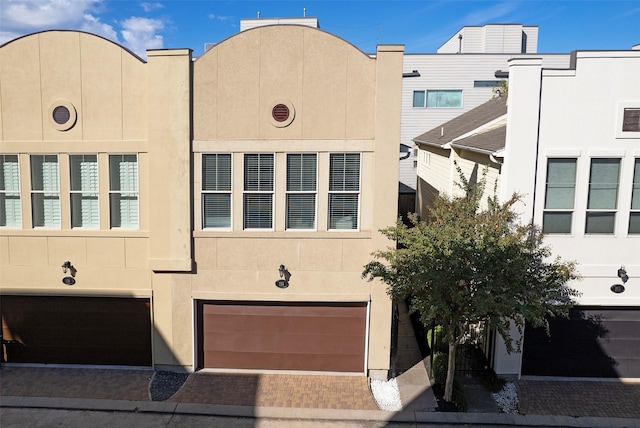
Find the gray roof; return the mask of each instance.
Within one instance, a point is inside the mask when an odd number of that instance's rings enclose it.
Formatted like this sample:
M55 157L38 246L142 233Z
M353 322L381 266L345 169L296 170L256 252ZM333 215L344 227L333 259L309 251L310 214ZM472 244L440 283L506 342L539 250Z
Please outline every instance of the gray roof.
M498 126L487 131L472 135L466 138L463 138L451 143L452 147L467 149L473 151L490 154L494 153L499 150L504 149L506 136L506 121Z
M482 126L507 114L506 96L494 98L479 106L413 139L414 143L421 143L440 147L456 139L477 129ZM453 142L455 146L465 146L475 148L485 152L492 152L504 147L506 124L502 124L496 129L489 130L479 134L475 134L463 139ZM501 135L497 130L502 128Z

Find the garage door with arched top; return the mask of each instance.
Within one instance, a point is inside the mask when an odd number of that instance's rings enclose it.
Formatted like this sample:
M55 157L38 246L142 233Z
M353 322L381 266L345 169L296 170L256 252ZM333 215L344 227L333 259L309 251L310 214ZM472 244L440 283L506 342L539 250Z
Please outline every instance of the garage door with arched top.
M197 305L198 321L198 368L260 369L350 372L364 372L367 303L328 304L278 303L228 303L199 301Z

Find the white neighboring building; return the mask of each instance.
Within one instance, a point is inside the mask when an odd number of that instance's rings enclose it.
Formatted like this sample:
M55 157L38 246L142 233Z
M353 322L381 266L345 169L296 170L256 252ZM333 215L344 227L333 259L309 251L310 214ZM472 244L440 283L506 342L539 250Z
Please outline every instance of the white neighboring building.
M415 211L415 198L418 161L416 147L413 138L470 110L491 99L507 75L508 61L515 56L522 57L542 57L545 67L567 68L569 64L569 54L537 54L538 27L518 24L490 24L480 27L468 26L462 28L438 49L438 54L405 54L403 62L404 74L402 100L401 146L399 175L401 204L400 213ZM459 35L463 36L460 43Z
M489 340L491 365L498 374L506 377L541 376L608 378L640 378L640 80L640 49L628 51L597 52L593 51L573 52L569 66L562 68L544 67L542 58L517 58L510 61L508 101L494 99L454 119L441 124L414 138L419 147L419 185L422 209L439 193L450 195L456 193L453 184L457 177L453 162L457 161L469 178L469 172L489 166L488 184L497 183L500 198L505 201L515 192L522 194L524 203L517 206L523 222L533 221L544 229L546 242L563 259L576 261L583 279L569 284L582 293L568 319L552 320L550 338L540 329L526 328L522 353L508 355L501 340Z
M519 356L496 355L497 366L516 368L521 375L640 378L640 50L625 51L580 51L572 53L570 67L562 69L546 68L541 59L513 59L509 67L509 83L508 120L500 194L504 198L516 191L525 195L521 221L533 221L543 227L546 243L563 258L577 261L583 279L570 285L583 293L570 319L552 322L550 338L538 331L526 329L521 368Z

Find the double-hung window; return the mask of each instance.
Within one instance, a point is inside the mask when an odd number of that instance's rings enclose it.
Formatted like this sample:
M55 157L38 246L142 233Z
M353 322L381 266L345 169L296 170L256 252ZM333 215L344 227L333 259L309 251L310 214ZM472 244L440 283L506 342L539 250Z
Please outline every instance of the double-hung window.
M592 158L591 163L586 219L585 233L590 234L613 234L614 230L617 205L620 170L620 159L614 158Z
M59 180L59 167L57 155L31 155L30 159L31 167L31 192L32 214L33 227L41 227L60 228L60 203Z
M635 159L634 175L632 187L632 196L630 217L629 224L629 234L640 234L640 158Z
M269 154L257 153L257 154L244 154L244 184L243 207L243 229L273 229L273 203L274 181L274 154Z
M358 217L360 186L360 153L331 153L330 158L329 185L329 229L333 230L340 229L358 229Z
M576 175L576 166L577 160L568 158L548 159L547 169L545 199L543 218L543 233L571 233L573 211L574 207Z
M69 155L70 173L70 191L71 213L71 227L94 228L99 228L100 224L99 217L99 201L98 170L97 155Z
M0 227L10 227L17 228L22 226L21 212L19 170L18 155L0 155Z
M139 219L138 186L138 166L137 157L135 154L109 155L109 180L110 186L109 190L110 204L110 222L111 228L138 229Z
M232 154L202 154L202 225L203 229L212 228L230 228L231 226Z
M286 211L286 229L315 229L316 204L317 176L317 154L287 154Z

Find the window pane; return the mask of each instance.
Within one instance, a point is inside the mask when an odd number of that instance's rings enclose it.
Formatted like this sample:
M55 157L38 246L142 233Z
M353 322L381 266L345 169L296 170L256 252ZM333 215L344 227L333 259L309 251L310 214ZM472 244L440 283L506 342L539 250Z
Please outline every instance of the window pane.
M70 185L72 193L71 196L71 227L82 227L99 228L98 173L97 155L70 155L70 173L71 181Z
M202 190L217 191L231 191L231 154L208 154L202 156L202 171L203 175L202 180Z
M572 213L570 212L544 212L543 215L543 233L571 233Z
M629 229L629 234L640 234L640 212L634 212L630 214Z
M545 209L573 209L574 205L575 182L576 172L576 159L549 159L547 171L547 185L545 199Z
M60 214L59 193L33 193L32 195L33 227L60 227Z
M350 194L331 194L329 201L329 229L357 229L358 197L358 195Z
M272 229L272 194L244 194L244 229L258 229L263 228Z
M640 159L636 159L635 162L634 174L634 178L632 192L632 198L631 209L640 209Z
M617 206L617 195L620 165L620 159L592 159L591 163L590 184L589 186L588 209L615 209Z
M344 153L340 154L330 154L330 174L329 191L359 191L360 177L360 154L356 153Z
M640 132L640 108L625 108L623 114L623 126L622 131L627 132Z
M287 191L316 191L316 175L317 163L316 154L287 154Z
M315 226L315 194L287 194L287 212L286 227L289 229L313 229Z
M32 218L34 227L60 227L59 177L58 160L56 155L32 155L30 159L31 163L32 193Z
M21 208L19 184L19 168L17 155L0 155L0 227L21 227Z
M110 223L112 228L126 228L133 229L138 228L139 215L138 196L138 168L136 155L111 155L110 158Z
M274 161L274 154L244 154L244 191L273 191Z
M425 91L414 91L413 94L413 107L421 108L425 107Z
M231 194L203 194L203 228L226 228L231 227Z
M462 108L462 90L435 90L433 91L427 91L427 108Z
M585 233L592 234L612 234L614 231L615 213L591 212L587 212Z

